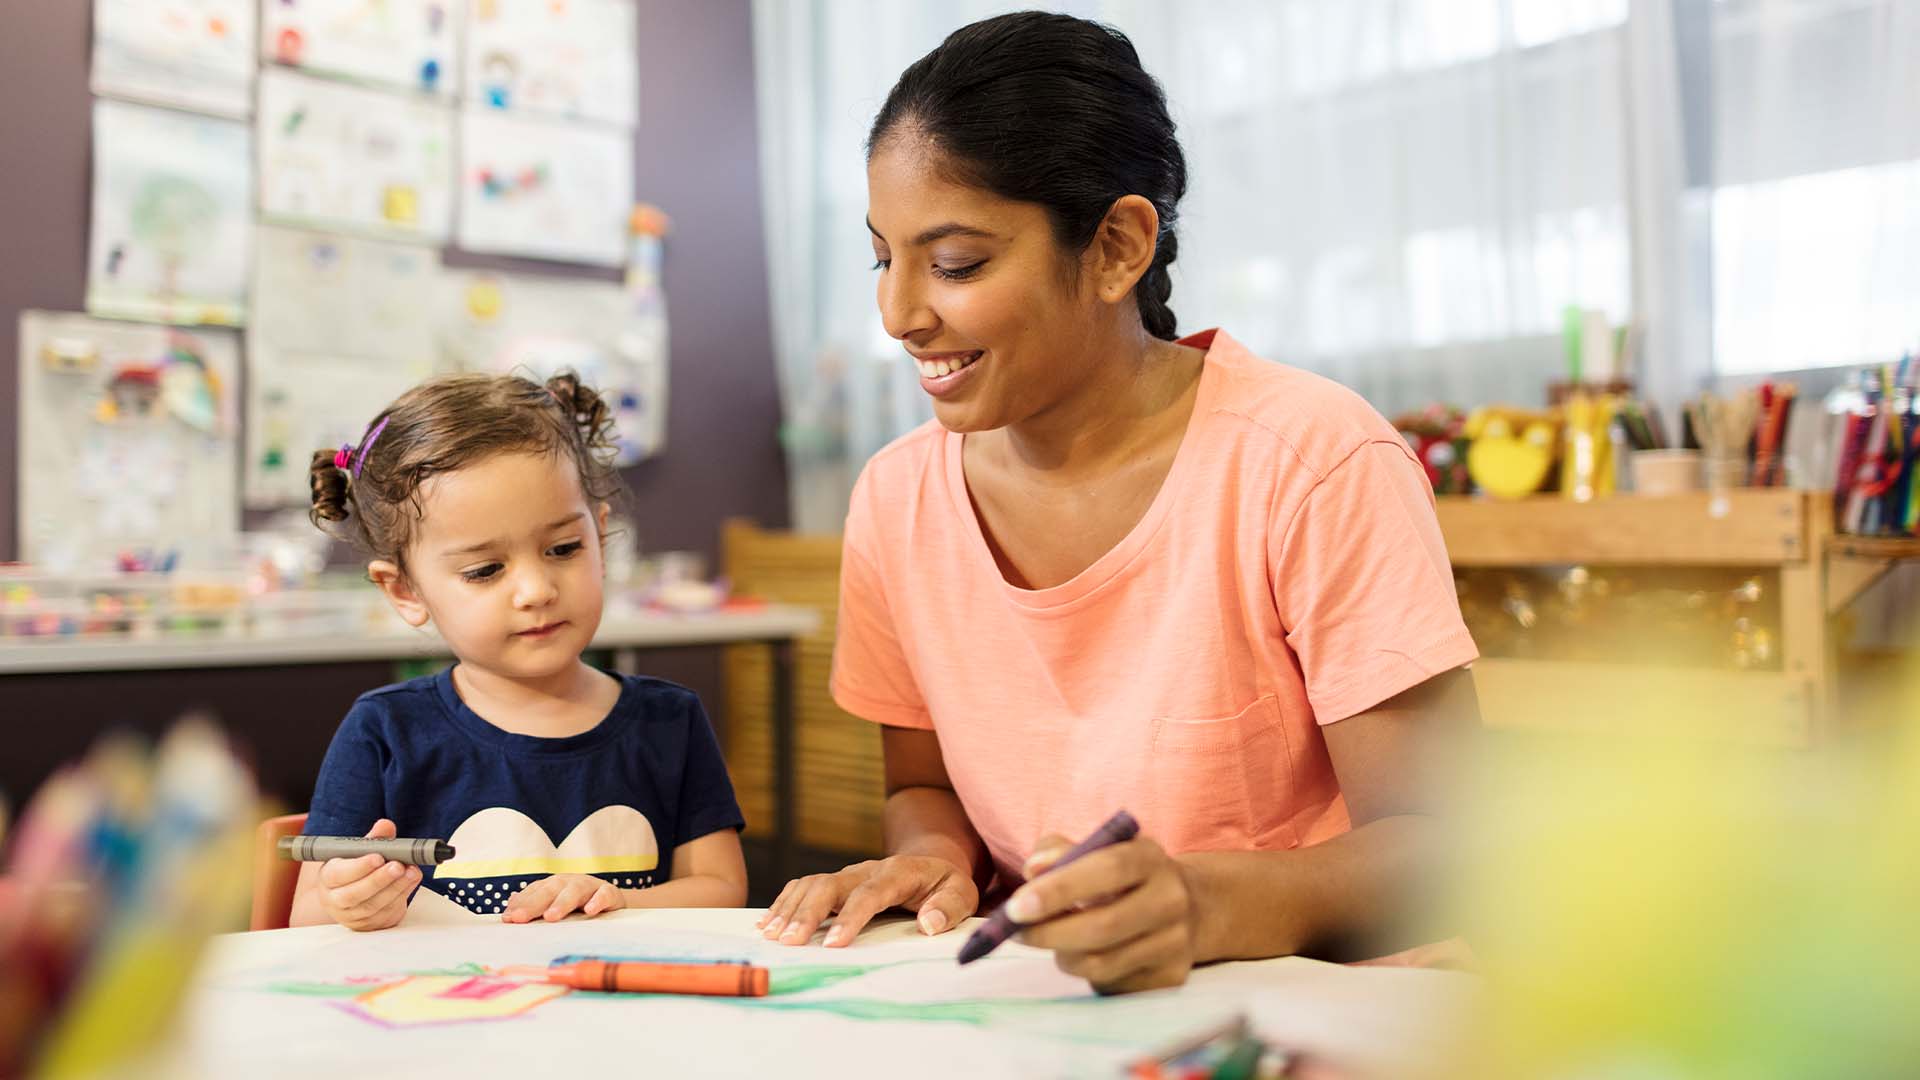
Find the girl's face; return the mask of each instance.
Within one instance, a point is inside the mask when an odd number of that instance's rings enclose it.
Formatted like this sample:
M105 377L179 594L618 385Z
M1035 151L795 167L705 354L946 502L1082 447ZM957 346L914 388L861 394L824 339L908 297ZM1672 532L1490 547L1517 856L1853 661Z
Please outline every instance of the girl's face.
M556 675L575 663L591 642L602 615L604 569L602 543L609 507L589 506L572 463L562 454L515 453L499 455L426 481L418 491L423 512L408 549L405 574L384 573L392 564L374 563L369 571L407 622L418 627L431 618L460 661L510 678L535 679Z
M1087 367L1098 360L1087 346L1100 327L1102 307L1090 285L1086 261L1069 258L1058 245L1045 209L949 180L922 146L909 137L885 140L868 161L869 225L878 270L877 301L886 331L906 345L942 425L959 432L992 430L1033 417L1061 400L1084 382Z

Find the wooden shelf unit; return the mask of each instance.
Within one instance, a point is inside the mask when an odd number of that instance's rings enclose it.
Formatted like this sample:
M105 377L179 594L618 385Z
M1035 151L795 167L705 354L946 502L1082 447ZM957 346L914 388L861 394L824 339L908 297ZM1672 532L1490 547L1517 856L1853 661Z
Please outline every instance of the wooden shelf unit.
M1584 504L1549 496L1508 502L1472 497L1440 497L1437 512L1453 564L1459 568L1573 564L1762 568L1779 573L1782 668L1775 672L1488 658L1474 667L1484 715L1490 727L1539 730L1659 730L1774 745L1806 745L1816 739L1831 710L1832 668L1824 558L1832 518L1824 495L1785 489L1738 489L1660 497L1619 496ZM1689 717L1685 732L1670 730L1675 717Z

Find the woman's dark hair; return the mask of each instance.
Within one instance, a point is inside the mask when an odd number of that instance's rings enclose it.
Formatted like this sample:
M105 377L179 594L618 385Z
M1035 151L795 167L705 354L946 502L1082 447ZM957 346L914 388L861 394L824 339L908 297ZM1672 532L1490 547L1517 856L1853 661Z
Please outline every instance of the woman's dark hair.
M903 73L875 118L868 141L869 157L895 134L924 138L943 158L956 179L1009 199L1037 204L1049 213L1057 241L1071 253L1085 252L1115 201L1132 193L1150 199L1160 216L1154 259L1135 289L1143 326L1154 336L1170 340L1176 337L1169 269L1177 254L1175 227L1178 203L1186 189L1186 166L1162 89L1141 65L1131 41L1115 28L1061 14L1021 12L980 21L959 29Z
M622 488L613 460L616 450L611 410L596 391L565 371L541 383L515 375L464 374L439 377L409 389L372 420L358 447L315 451L310 464L311 520L325 531L349 541L367 555L405 567L404 556L422 512L418 490L432 476L460 469L498 454L520 452L564 456L575 469L588 504L613 501Z

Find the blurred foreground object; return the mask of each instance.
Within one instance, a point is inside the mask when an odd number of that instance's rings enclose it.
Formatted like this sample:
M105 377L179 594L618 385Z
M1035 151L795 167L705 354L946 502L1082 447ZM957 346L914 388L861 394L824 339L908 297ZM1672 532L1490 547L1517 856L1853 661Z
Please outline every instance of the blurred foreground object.
M0 1075L78 1076L134 1071L165 1034L205 941L216 932L243 928L248 900L249 840L257 809L254 781L215 728L201 719L183 720L152 750L134 736L108 736L84 760L55 774L25 806L9 839L4 892L0 890Z

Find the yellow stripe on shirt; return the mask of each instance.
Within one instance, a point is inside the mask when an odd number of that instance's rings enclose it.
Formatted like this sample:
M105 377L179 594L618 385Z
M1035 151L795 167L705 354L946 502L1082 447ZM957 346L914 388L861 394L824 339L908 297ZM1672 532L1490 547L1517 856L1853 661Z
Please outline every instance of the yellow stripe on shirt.
M656 868L658 860L657 854L582 857L535 856L492 860L456 860L435 866L434 875L435 879L474 879L513 876L548 875L567 873L582 874L599 874L649 871Z

